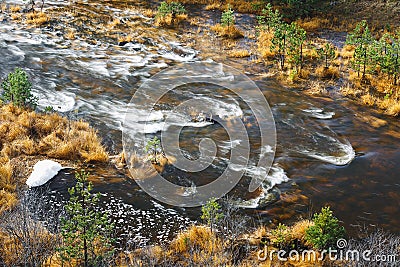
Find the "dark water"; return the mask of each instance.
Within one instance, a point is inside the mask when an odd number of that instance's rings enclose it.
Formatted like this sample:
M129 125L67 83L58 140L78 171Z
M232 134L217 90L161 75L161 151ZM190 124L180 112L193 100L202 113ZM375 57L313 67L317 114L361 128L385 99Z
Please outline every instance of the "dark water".
M247 107L227 97L223 89L205 85L195 85L187 90L167 97L158 107L161 114L172 113L173 106L180 101L196 97L201 101L208 101L217 112L246 120L252 150L244 179L232 192L240 206L246 208L245 212L265 222L276 221L290 221L300 217L308 217L310 212L319 210L321 206L330 205L338 216L350 230L359 224L380 227L398 233L400 229L399 208L400 197L398 176L400 172L399 125L398 119L376 114L336 95L333 99L313 98L294 90L283 87L270 79L257 75L256 68L246 61L241 61L234 66L241 65L254 73L249 75L257 84L270 104L277 127L277 147L275 161L267 180L257 194L249 194L247 190L248 181L259 171L255 165L261 150L258 130ZM72 119L79 117L87 120L98 129L110 151L116 153L121 151L121 125L124 119L124 111L134 92L145 79L168 66L182 62L199 60L195 51L171 39L167 35L163 36L164 43L142 44L130 44L122 47L105 41L95 45L82 41L69 41L54 33L51 28L33 29L27 30L8 21L0 23L0 76L4 76L18 66L24 68L32 78L35 93L39 96L39 109L51 105L58 111ZM111 211L121 234L142 243L167 239L199 217L199 209L172 208L154 201L137 186L135 182L120 172L93 168L95 190L103 194L103 208ZM217 158L207 170L201 173L186 173L173 168L167 168L164 173L174 182L187 186L198 186L214 179L227 165L231 148L235 146L235 140L229 140L224 130L216 124L187 127L181 137L181 144L188 157L198 157L196 146L200 137L206 136L216 141L218 148ZM387 124L377 129L364 121L369 115L385 120ZM52 198L56 199L57 192L65 192L66 185L55 180L52 184ZM149 137L159 135L159 120L155 119L150 125ZM263 202L273 187L279 198L274 202ZM137 117L138 123L145 115L138 108ZM62 179L70 179L72 175L67 175ZM175 122L179 124L179 116Z

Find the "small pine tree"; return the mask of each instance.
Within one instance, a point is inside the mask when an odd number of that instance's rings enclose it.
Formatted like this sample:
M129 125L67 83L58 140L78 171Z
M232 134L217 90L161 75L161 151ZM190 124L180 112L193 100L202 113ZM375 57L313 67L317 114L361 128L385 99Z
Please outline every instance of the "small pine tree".
M4 91L2 95L1 99L6 102L10 102L19 107L36 107L37 103L37 97L33 96L31 92L32 85L26 72L20 68L17 67L12 73L9 73L2 83L1 86Z
M392 77L393 85L397 85L397 81L400 75L400 31L394 35L386 33L382 37L377 44L377 48L378 50L376 62L380 65L382 72L386 74L390 77Z
M332 44L328 43L327 42L324 46L318 49L317 50L317 51L319 58L323 60L325 65L325 68L328 68L330 64L330 61L334 59L336 55L336 51L334 46Z
M95 194L91 193L93 184L87 181L89 174L83 171L75 175L77 181L76 185L68 190L70 195L70 200L65 206L66 216L61 218L61 232L63 244L59 249L61 257L63 262L74 262L78 265L89 266L104 266L106 261L111 257L114 251L112 245L113 240L111 236L114 226L109 220L107 214L103 214L96 209L99 199L99 194Z
M305 30L297 25L297 24L293 22L288 27L288 61L296 66L296 68L302 69L303 61L303 46L306 40L307 34Z
M145 151L148 155L151 162L158 163L157 158L157 157L161 152L162 154L162 149L160 145L160 140L159 140L156 135L154 138L149 140L146 145L145 147Z
M202 212L201 219L205 220L210 227L212 233L216 223L223 218L224 214L221 212L221 207L217 202L215 198L211 198L203 207L202 205Z
M230 5L228 5L227 9L222 13L221 20L221 25L226 27L230 27L234 25L235 23L235 18L234 11L232 10Z
M281 24L282 24L282 16L279 11L278 9L274 10L271 4L269 2L262 11L262 15L257 17L258 22L260 30L273 30Z
M274 35L271 41L272 45L271 44L270 50L276 52L278 63L279 61L280 68L282 71L285 67L287 53L289 33L288 28L289 30L289 25L286 23L282 23L277 26L276 26L275 30Z
M284 224L279 223L279 224L276 229L272 230L271 234L272 236L271 240L273 245L278 248L280 249L284 249L288 247L290 245L289 242L291 238L290 237L290 232L288 227Z
M366 21L364 19L362 22L358 23L353 31L349 34L347 38L346 43L350 45L353 45L357 48L355 48L354 58L352 62L353 67L357 72L359 77L362 71L362 79L364 80L369 66L373 63L374 58L373 54L375 50L371 49L374 39Z
M318 249L322 249L335 248L339 239L344 237L346 232L343 226L339 226L339 220L333 216L333 211L330 210L330 207L322 208L321 213L314 214L313 221L314 225L309 227L306 231L306 240L311 243L314 247Z
M181 3L175 2L169 2L163 1L158 8L158 11L157 16L163 18L164 18L169 15L171 16L172 23L174 23L176 19L177 15L180 15L188 13L187 12L185 8Z

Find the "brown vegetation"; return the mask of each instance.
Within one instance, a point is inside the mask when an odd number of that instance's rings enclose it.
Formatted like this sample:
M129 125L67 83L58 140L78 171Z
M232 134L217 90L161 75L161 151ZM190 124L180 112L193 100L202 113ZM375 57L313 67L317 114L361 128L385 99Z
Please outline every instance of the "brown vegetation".
M28 24L32 24L38 26L40 26L48 22L50 18L45 13L41 12L31 12L33 13L28 13L26 16L26 23Z
M308 32L315 32L325 28L329 28L332 24L332 22L325 18L313 17L312 18L298 19L296 22L297 24Z
M241 49L239 50L232 50L229 54L230 57L239 58L249 57L251 55L249 51L245 49Z
M316 68L315 72L318 77L322 78L335 79L340 77L340 73L338 68L337 67L329 66L327 69L325 66L321 66L317 68Z
M34 266L39 266L50 254L54 250L55 244L57 241L57 237L50 233L44 226L30 218L24 222L24 218L13 218L13 222L9 222L10 227L7 229L9 233L0 232L0 251L0 256L6 265L7 266L23 266L29 262L39 264ZM21 225L25 223L27 225Z
M188 15L186 14L178 14L173 16L172 14L169 14L165 16L157 16L155 24L158 26L171 26L176 25L180 23L188 18Z
M243 37L243 33L235 26L234 25L230 26L224 26L220 24L216 24L216 25L211 26L211 30L215 32L218 36L223 37L229 38L231 39L235 39Z
M21 7L18 5L14 5L10 6L10 11L13 12L20 12L21 11Z
M0 212L12 208L16 203L16 184L25 182L16 180L10 161L11 159L26 155L44 156L56 159L63 159L73 161L81 161L86 163L95 162L108 162L108 156L95 130L89 126L89 124L83 121L71 121L55 113L51 114L40 114L33 111L25 110L9 104L0 107L0 145L1 149L0 154L0 184L2 189L0 192Z
M274 35L274 33L270 31L261 31L259 35L257 45L258 43L258 50L262 58L271 59L275 56L275 54L270 48L272 44L272 42L271 41Z
M242 235L231 243L224 238L220 238L215 232L211 232L210 228L200 225L193 225L186 230L180 233L167 245L163 247L155 246L136 250L130 253L122 253L119 258L119 266L125 266L131 264L137 264L137 266L145 266L150 262L156 265L163 266L234 266L238 267L265 266L325 266L326 262L319 260L320 253L316 252L315 257L313 255L303 261L291 260L287 262L279 261L275 255L271 261L268 256L265 260L259 260L258 256L264 256L260 251L271 251L280 249L270 245L276 237L274 230L262 226L250 233ZM287 239L286 242L296 244L311 248L305 239L306 231L313 223L308 220L300 220L290 227L286 228Z

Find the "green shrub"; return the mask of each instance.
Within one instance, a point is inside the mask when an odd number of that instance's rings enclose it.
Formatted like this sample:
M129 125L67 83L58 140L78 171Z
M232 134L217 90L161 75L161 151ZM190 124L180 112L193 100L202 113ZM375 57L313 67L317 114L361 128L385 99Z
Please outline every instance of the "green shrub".
M214 225L220 220L222 219L224 215L221 211L221 207L217 202L215 198L211 198L203 207L202 205L202 212L201 219L205 220L210 227L211 228L211 232L213 232Z
M298 69L302 69L303 61L303 47L307 37L307 34L305 30L297 25L296 23L292 22L293 23L289 24L288 31L288 52L287 50L288 58L288 62L295 66L296 68L296 74L298 71Z
M297 25L295 22L288 24L282 18L282 16L278 10L274 10L271 4L267 4L263 10L262 15L257 17L258 21L258 29L262 31L266 30L274 34L271 40L270 51L276 54L276 58L281 70L284 70L287 61L296 67L296 73L298 73L298 69L302 69L303 59L303 47L306 40L307 34L305 30Z
M154 138L149 140L146 145L145 147L145 151L148 155L148 160L155 163L159 163L157 161L157 157L161 152L162 154L162 149L160 145L160 140L159 140L156 135Z
M359 77L360 73L362 73L362 79L365 80L365 75L370 67L373 65L376 57L376 50L372 44L374 43L374 39L366 21L364 20L357 24L355 28L347 37L346 43L350 45L355 45L355 50L354 57L352 61L352 65L353 69L357 71Z
M2 83L1 86L4 91L1 97L2 101L6 102L10 102L19 107L36 107L37 103L37 97L33 96L31 92L32 85L30 81L26 72L20 68L16 68L13 73L9 73Z
M382 36L378 43L376 42L377 55L376 62L381 66L381 71L391 77L393 82L393 85L397 85L397 81L400 75L400 30L395 34L391 34L387 33Z
M280 10L275 9L275 11L270 3L268 3L262 11L262 15L257 17L258 22L259 26L258 26L260 30L275 30L275 28L282 24L282 16L279 11Z
M333 216L333 211L330 210L330 207L322 208L321 213L314 214L313 221L314 225L309 227L306 231L306 240L313 245L316 249L321 249L335 248L337 241L341 238L345 237L345 231L344 227L339 225L339 220Z
M168 3L164 1L164 2L161 3L158 9L158 12L157 16L162 17L164 17L168 15L172 15L174 17L177 15L184 14L187 12L184 6L180 3L176 2L172 2Z
M289 229L286 225L279 223L278 227L271 232L271 241L274 246L280 249L284 249L290 247L290 244L289 244L291 237Z
M222 13L221 20L221 25L224 26L229 27L234 25L235 21L234 11L232 10L230 5L228 5L227 9Z
M330 64L330 62L334 59L336 55L336 51L334 46L332 44L328 43L327 42L324 46L316 50L320 59L324 60L325 66L325 68L328 68Z

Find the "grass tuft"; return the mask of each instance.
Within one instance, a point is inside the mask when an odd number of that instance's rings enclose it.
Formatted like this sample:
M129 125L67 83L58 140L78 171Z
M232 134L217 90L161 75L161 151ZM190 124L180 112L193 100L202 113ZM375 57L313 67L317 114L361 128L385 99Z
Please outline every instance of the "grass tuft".
M229 54L230 57L239 58L249 57L251 55L249 51L245 49L241 49L239 50L232 50Z
M10 6L10 11L14 13L20 12L21 10L21 6L17 5L14 5Z
M211 26L211 30L215 32L218 36L231 39L236 39L240 38L244 36L242 32L235 26L234 25L230 26L224 26L218 23L217 25Z
M39 13L31 12L33 13L28 13L26 16L26 23L28 24L32 24L38 26L40 26L48 22L50 19L46 14L42 12L37 12Z
M263 58L271 59L275 57L275 54L270 48L272 44L271 40L273 39L274 35L275 34L269 31L261 31L258 38L258 50L261 55L262 59Z
M300 19L296 21L297 24L308 32L316 32L320 30L325 28L329 28L331 26L331 22L328 19L316 17L312 17L314 18L310 18Z
M338 68L336 67L330 66L327 68L324 66L319 66L315 71L316 75L321 78L334 79L336 79L340 77L340 73Z

